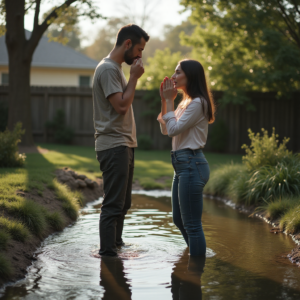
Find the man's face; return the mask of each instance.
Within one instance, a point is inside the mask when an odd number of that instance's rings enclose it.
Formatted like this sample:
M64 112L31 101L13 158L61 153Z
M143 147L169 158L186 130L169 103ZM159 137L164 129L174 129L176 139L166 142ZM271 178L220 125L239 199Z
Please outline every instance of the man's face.
M124 55L124 60L128 65L132 65L135 59L142 58L142 52L144 49L146 42L144 38L141 38L141 42L132 47L127 50L125 50Z

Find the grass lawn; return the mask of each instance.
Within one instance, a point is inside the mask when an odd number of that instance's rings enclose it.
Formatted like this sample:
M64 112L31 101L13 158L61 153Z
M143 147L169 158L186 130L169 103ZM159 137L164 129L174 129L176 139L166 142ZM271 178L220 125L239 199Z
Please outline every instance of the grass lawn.
M100 177L101 173L99 169L99 164L96 159L96 155L93 147L73 146L69 146L53 144L40 144L41 147L52 151L42 155L38 154L28 154L27 161L28 168L43 168L43 161L47 160L47 166L51 166L55 169L67 166L79 172L83 173L92 179L95 177ZM170 151L149 151L135 150L135 165L134 180L138 180L142 186L149 189L154 188L159 188L164 186L171 186L171 182L173 174L173 169L170 158ZM242 155L235 155L211 153L205 153L211 169L213 169L222 164L233 162L236 163L241 163L241 159ZM166 177L167 178L164 184L154 181L162 177Z

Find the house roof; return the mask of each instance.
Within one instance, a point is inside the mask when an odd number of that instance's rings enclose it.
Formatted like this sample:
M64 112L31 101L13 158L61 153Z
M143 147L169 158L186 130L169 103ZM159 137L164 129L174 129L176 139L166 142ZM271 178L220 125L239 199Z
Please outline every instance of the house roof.
M43 36L40 41L34 53L31 66L36 67L62 68L75 69L89 69L94 70L98 63L97 61L92 59L81 53L80 53L69 47L53 41L49 42L47 37ZM6 46L5 41L5 36L0 36L0 65L4 66L8 66L8 55ZM30 37L31 33L30 31L25 30L27 40Z

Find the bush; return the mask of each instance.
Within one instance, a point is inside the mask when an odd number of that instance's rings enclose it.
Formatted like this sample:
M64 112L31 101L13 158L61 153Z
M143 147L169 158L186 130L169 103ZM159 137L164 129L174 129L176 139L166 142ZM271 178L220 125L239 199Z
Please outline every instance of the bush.
M21 136L24 134L25 130L22 130L22 126L21 123L17 123L13 131L12 132L7 129L3 132L0 132L0 167L22 167L24 164L26 158L25 154L19 154L18 151L18 144L21 140Z
M152 148L152 140L150 136L146 135L139 135L137 139L138 141L138 146L140 150L151 150Z
M269 138L267 130L262 129L262 137L259 132L255 135L250 128L248 131L251 142L250 146L244 144L241 148L246 150L246 155L242 158L244 163L247 167L249 171L256 170L260 167L268 165L273 166L275 165L285 157L290 156L291 152L286 149L286 145L289 139L285 137L282 143L278 145L278 136L275 132L275 128L273 128L272 134Z
M228 142L229 130L226 124L223 120L218 120L213 125L209 135L210 135L209 141L209 145L213 151L221 152L225 152Z
M63 110L59 109L60 110L57 110L52 122L50 121L46 122L45 126L47 130L52 130L54 135L54 141L58 143L65 144L69 144L72 142L74 135L74 130L66 126L65 121L65 113Z
M246 189L243 199L249 204L257 204L263 200L268 201L272 201L277 198L280 198L286 196L296 196L300 195L300 163L291 165L287 161L283 161L274 166L268 166L259 168L256 172L253 173L245 188Z
M60 231L64 228L65 224L64 218L62 217L61 213L57 212L52 212L54 213L47 213L46 216L47 221L54 230Z
M11 237L10 236L6 231L0 230L0 250L6 249L8 242L9 241Z
M204 192L214 195L226 196L229 194L229 190L231 185L234 181L236 179L241 176L241 172L242 174L245 170L245 167L243 165L239 164L225 164L216 169L211 172L210 177L210 178L204 189Z

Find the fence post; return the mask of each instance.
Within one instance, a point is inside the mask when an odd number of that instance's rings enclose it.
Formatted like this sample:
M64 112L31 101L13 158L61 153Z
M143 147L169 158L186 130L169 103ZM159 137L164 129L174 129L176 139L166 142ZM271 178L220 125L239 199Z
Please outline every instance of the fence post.
M45 124L48 120L48 115L49 103L49 99L48 88L45 89L44 98L44 116ZM47 140L47 129L44 123L44 141L46 144Z

